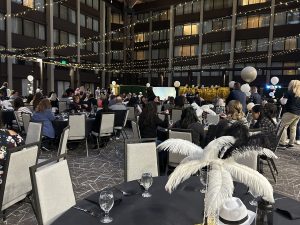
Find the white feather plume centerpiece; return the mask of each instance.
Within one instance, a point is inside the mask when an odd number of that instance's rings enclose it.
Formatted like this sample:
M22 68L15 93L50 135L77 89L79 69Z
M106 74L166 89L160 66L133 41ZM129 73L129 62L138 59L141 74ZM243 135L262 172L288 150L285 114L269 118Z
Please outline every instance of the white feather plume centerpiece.
M178 139L169 139L158 146L159 151L164 149L175 153L179 153L187 156L176 168L170 176L166 185L165 189L170 193L176 189L178 185L205 167L209 167L208 174L208 180L207 191L205 197L205 204L204 215L208 217L210 216L214 217L221 205L229 198L231 198L234 190L233 180L237 181L246 185L254 193L270 203L274 203L273 190L272 186L266 178L258 172L246 166L236 163L235 159L251 156L264 155L270 158L278 158L271 150L257 146L236 146L237 139L231 136L223 136L212 141L203 149L189 142ZM226 158L219 157L221 152L226 153Z

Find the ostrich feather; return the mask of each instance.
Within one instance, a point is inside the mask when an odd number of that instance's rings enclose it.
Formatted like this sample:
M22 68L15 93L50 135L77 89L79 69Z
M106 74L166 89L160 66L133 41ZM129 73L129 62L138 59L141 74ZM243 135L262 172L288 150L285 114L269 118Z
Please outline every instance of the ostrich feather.
M244 184L250 188L254 193L260 196L262 196L263 199L272 203L274 203L273 190L272 186L266 178L258 172L246 166L242 165L230 160L226 160L223 165L224 169L226 169L231 175L233 179Z
M210 142L204 149L204 159L208 160L210 159L214 159L218 158L219 153L222 149L222 151L226 151L229 148L234 144L236 140L234 137L230 136L222 136Z
M170 193L181 183L186 180L192 175L199 171L201 169L209 164L209 162L200 160L193 160L195 161L191 161L181 164L179 164L170 176L167 183L165 187L166 190Z
M228 198L232 197L232 196L234 189L233 181L230 173L223 168L222 166L223 162L220 160L215 160L211 165L211 169L209 172L208 188L207 192L205 196L205 214L209 216L210 215L214 215L214 214Z
M184 140L180 139L168 139L157 146L157 150L167 150L173 153L176 153L188 156L191 155L195 155L202 154L203 150L202 148L194 144L189 141Z
M203 154L194 154L196 155L191 155L184 158L180 163L181 164L191 161L196 160L201 160L203 158Z
M232 156L227 159L233 158L236 159L240 158L244 158L252 156L255 156L255 154L262 155L264 155L268 157L269 158L277 159L278 158L273 151L270 150L265 148L257 147L259 148L248 147L242 151L239 149L234 150L231 155Z

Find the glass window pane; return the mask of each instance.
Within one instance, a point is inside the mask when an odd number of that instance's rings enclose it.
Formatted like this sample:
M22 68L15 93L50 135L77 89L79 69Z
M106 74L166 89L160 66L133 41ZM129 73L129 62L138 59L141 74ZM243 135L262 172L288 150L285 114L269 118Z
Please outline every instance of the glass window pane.
M35 0L35 8L39 11L44 12L45 10L45 8L43 7L45 3L45 0Z
M177 26L175 28L175 34L173 35L178 36L182 36L183 30L183 26L181 25Z
M68 34L66 32L62 31L60 31L60 44L67 44L68 42Z
M238 17L237 20L237 29L247 29L247 17Z
M13 17L12 18L12 33L18 34L22 34L22 22L21 18Z
M68 15L69 19L68 17L69 22L70 22L75 24L76 22L76 14L75 10L69 9L68 10Z
M0 30L5 30L5 20L1 19L0 22ZM4 14L0 13L0 18L3 18Z
M287 24L298 24L299 22L299 12L287 12Z
M59 31L55 29L53 31L53 40L55 44L58 44L59 42Z
M270 18L270 16L268 15L260 15L259 22L259 27L264 27L269 26Z
M38 39L45 40L45 26L40 24L38 24L38 33L36 34Z
M93 27L93 21L91 17L86 16L86 26L88 29L92 29Z
M191 46L187 45L189 46L182 46L182 56L190 56L191 54Z
M212 20L207 20L209 21L204 21L203 30L204 35L206 33L208 33L212 31Z
M189 3L185 5L184 8L184 14L191 14L192 12L192 5L193 4Z
M76 40L76 36L73 34L69 34L68 37L69 35L68 39L69 39L68 43L71 44L75 44Z
M80 15L80 24L82 27L86 27L86 20L85 15L81 14Z
M266 38L262 39L258 39L258 45L257 50L260 51L268 51L268 39Z
M219 9L223 8L223 0L214 0L214 9Z
M97 10L99 10L99 0L93 0L93 8Z
M193 5L193 13L197 13L200 12L200 1L196 2L194 2Z
M34 0L23 0L23 5L30 8L34 8Z
M192 24L191 29L191 34L194 35L199 34L199 25L197 22L196 24Z
M289 50L296 49L297 47L297 39L295 38L287 38L285 41L285 50Z
M278 13L276 16L275 14L275 18L274 25L277 26L286 24L286 12L282 13Z
M24 20L24 34L25 36L34 37L34 23L30 21L26 20Z
M279 51L284 50L284 42L283 38L274 38L273 43L273 50L275 51Z
M259 24L259 16L249 16L248 19L248 28L258 28Z
M185 24L183 28L183 35L191 35L192 30L191 29L191 24Z
M181 56L182 48L182 46L175 46L174 51L174 57L178 57Z
M176 9L176 15L183 15L183 6L177 6Z
M158 49L153 49L152 52L152 59L158 59Z
M206 11L214 9L213 8L213 1L211 0L205 0L204 3L204 10Z
M68 16L67 11L67 7L66 7L62 5L60 5L60 18L65 20L69 19L66 17Z
M97 32L99 31L99 21L97 19L93 19L93 30Z

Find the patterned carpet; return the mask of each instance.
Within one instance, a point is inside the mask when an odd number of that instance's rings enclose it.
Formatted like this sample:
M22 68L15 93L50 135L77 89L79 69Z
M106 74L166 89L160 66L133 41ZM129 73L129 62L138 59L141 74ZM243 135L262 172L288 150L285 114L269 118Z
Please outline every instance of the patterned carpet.
M109 186L113 186L123 182L124 176L124 153L124 146L121 139L116 142L110 144L107 148L99 150L90 149L89 153L89 157L86 157L86 152L83 150L85 145L80 145L77 149L68 152L68 159L75 195L77 200L80 200L94 192ZM264 168L265 174L272 184L276 192L280 193L300 201L300 146L296 146L295 148L289 149L282 149L278 150L277 154L279 158L276 162L279 171L278 182L275 184L270 173L267 164ZM7 224L12 225L36 225L37 222L32 210L30 204L22 202L12 207L8 210L8 215ZM44 158L49 158L57 153L43 153L41 157ZM0 224L4 224L1 220Z

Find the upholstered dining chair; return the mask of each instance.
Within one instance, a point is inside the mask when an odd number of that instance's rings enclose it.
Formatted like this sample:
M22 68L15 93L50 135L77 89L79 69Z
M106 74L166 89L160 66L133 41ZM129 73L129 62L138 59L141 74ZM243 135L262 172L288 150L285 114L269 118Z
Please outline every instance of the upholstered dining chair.
M65 127L61 135L58 149L57 156L64 154L68 153L67 152L67 143L69 135L70 127L68 126L66 127Z
M127 132L126 134L125 127L127 123L129 112L129 110L115 110L113 111L115 114L115 121L114 130L116 131L121 133L119 134L122 134L123 139L128 139Z
M29 122L28 129L25 141L25 144L29 144L37 142L41 142L42 138L42 129L43 125L42 122Z
M132 128L133 134L133 139L141 139L141 137L138 123L134 121L131 121Z
M28 132L29 122L30 124L31 118L31 114L27 113L23 113L21 114L22 116L23 125L24 129L26 135Z
M88 150L88 144L86 134L86 115L82 114L78 115L69 115L69 125L70 129L69 134L68 141L85 141L87 156L87 158L89 154Z
M72 183L68 166L66 158L66 153L59 156L49 160L43 162L34 166L30 167L30 174L32 185L37 220L39 225L49 225L62 214L70 208L76 204L76 202L73 190Z
M101 138L113 136L111 135L114 133L114 129L115 113L109 112L105 112L107 113L102 113L101 121L99 131L99 133L92 131L92 135L96 137L97 141L97 148L99 149L100 147L99 142L101 142Z
M18 113L17 111L14 111L15 120L19 131L21 132L24 130L22 129L23 127L22 121L19 120Z
M61 113L66 111L68 107L67 106L67 102L65 101L59 101L58 103L58 107L59 113Z
M156 139L138 139L140 140L127 139L125 142L125 181L130 181L140 179L142 174L145 172L151 172L153 177L159 176L158 163L156 147Z
M208 125L217 125L219 123L220 117L219 115L215 115L207 114L207 121Z
M127 107L128 111L128 120L131 121L135 121L136 119L135 112L135 108L133 107Z
M172 109L171 118L172 119L174 123L179 120L181 119L182 111L182 109L174 109L176 108Z
M1 209L2 217L5 222L6 219L6 209L18 202L19 202L30 196L32 188L29 171L30 167L36 164L37 161L40 144L39 142L17 147L8 151L7 158L3 172L2 183L0 186L0 205Z
M169 132L169 139L179 139L186 140L192 142L192 131L188 129L170 129ZM178 165L186 156L176 153L169 152L168 167L168 169L169 171L173 169L178 166Z

